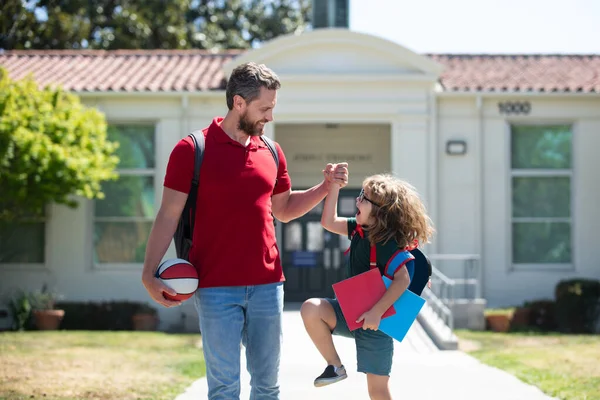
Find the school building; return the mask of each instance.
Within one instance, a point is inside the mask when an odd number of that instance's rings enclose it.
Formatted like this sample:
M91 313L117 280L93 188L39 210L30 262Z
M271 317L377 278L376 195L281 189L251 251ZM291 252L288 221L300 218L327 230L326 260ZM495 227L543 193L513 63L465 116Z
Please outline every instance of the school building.
M455 283L449 286L455 298L479 298L488 306L515 306L526 300L553 298L555 285L561 280L574 277L600 278L600 250L596 236L600 223L600 156L600 55L528 55L418 54L396 43L346 29L316 29L306 33L277 38L254 50L213 52L192 50L52 51L7 51L0 54L0 63L15 80L31 73L40 84L59 84L80 96L84 103L106 114L111 138L120 141L120 180L105 184L106 200L80 202L78 209L49 205L44 221L29 226L22 239L9 244L14 254L0 265L0 293L16 287L37 290L45 283L71 301L121 299L150 301L139 280L147 236L160 203L163 179L169 154L176 142L193 130L206 127L214 117L226 114L224 83L235 65L249 61L267 64L282 80L274 122L266 126L266 134L279 142L285 152L294 189L307 188L319 182L326 162L348 161L351 181L339 200L341 215L354 215L354 200L366 175L389 171L418 187L438 231L433 242L425 248L440 273ZM331 284L343 276L344 251L349 241L322 231L319 207L298 220L278 225L279 248L286 272L286 301L295 302L314 296L331 295ZM160 310L164 328L179 320L181 313L195 314L191 302L180 309ZM176 256L172 247L165 258Z

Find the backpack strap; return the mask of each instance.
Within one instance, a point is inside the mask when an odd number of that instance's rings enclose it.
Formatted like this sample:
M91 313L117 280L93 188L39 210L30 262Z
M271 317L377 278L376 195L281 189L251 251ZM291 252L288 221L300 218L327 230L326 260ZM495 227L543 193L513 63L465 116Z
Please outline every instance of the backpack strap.
M279 156L276 147L275 142L267 136L261 135L260 137L261 139L269 149L275 161L277 168L279 167Z
M395 272L400 268L410 262L414 260L415 258L410 252L404 249L399 249L390 258L387 263L384 270L384 276L393 281ZM371 245L370 252L370 269L378 268L377 267L376 246ZM408 270L410 279L412 279L412 276Z
M362 226L357 224L356 228L353 230L349 236L349 237L351 241L354 237L354 236L358 234L361 238L364 238L364 232L362 228ZM349 254L350 252L351 247L349 244L349 247L345 250L344 255L345 256Z
M195 156L194 161L194 173L189 194L186 202L186 206L190 211L190 231L188 237L192 237L194 230L196 204L200 175L200 169L203 159L205 144L205 138L203 133L201 130L197 130L188 135L192 140L194 144L194 152Z
M376 246L377 245L371 245L370 248L370 269L374 269L377 268Z
M412 280L414 273L414 265L408 264L416 259L410 252L406 250L400 249L389 259L386 265L384 275L388 277L389 279L393 279L394 274L402 267L406 265L407 271L409 274L410 280Z
M264 135L259 136L261 139L265 144L268 148L271 153L276 164L276 168L277 170L274 188L276 187L278 182L279 164L279 157L277 149L274 141L268 137ZM270 214L273 216L273 222L275 226L276 224L276 219L273 213Z
M278 175L279 167L279 157L278 152L276 148L275 142L271 139L263 135L260 136L261 139L265 144L268 148L272 155L276 164L277 172ZM276 176L275 185L276 186L278 180Z

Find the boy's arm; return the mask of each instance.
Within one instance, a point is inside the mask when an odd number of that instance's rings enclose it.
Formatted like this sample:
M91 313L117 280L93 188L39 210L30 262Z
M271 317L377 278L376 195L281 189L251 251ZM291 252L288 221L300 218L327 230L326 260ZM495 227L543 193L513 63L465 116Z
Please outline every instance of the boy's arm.
M337 204L339 195L340 187L338 184L332 183L330 186L327 197L325 199L321 221L321 225L327 230L331 232L346 236L348 236L348 225L347 218L338 217L337 212Z
M404 292L410 284L410 277L405 266L398 269L394 275L394 279L382 297L371 310L377 315L382 316L395 302Z
M357 323L363 322L363 329L378 330L381 319L381 317L394 303L404 292L408 287L410 283L410 278L406 266L398 269L394 275L394 279L380 300L368 311L363 314L357 319Z

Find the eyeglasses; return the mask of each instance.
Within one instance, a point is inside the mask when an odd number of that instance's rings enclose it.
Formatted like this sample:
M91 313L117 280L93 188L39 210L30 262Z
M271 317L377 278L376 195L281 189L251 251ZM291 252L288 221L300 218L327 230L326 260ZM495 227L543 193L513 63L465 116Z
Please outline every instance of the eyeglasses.
M378 207L382 207L380 205L374 202L365 196L364 189L364 187L359 194L358 199L359 202L363 202L363 199L374 205Z

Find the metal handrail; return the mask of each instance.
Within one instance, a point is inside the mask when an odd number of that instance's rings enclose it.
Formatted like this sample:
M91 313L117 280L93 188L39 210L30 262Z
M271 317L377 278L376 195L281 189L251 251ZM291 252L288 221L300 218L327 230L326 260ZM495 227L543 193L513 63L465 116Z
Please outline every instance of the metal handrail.
M434 292L429 289L425 289L422 294L427 301L427 303L438 317L447 325L451 336L454 329L454 318L452 312L444 303L441 299L436 296Z
M480 256L476 254L432 254L427 256L435 264L436 261L463 261L463 270L462 274L463 278L451 279L437 268L433 266L432 283L435 283L435 280L443 286L438 290L434 285L434 293L447 303L454 301L457 293L456 287L459 286L463 287L465 291L465 298L481 298L481 288L482 272L480 266ZM469 287L473 288L469 295L466 294ZM444 289L447 293L441 293Z
M445 305L452 303L454 300L454 298L456 283L453 279L450 278L445 275L435 267L432 267L432 274L431 278L432 284L430 291L436 298L441 300Z
M431 289L427 288L423 291L422 295L427 301L429 308L449 329L445 334L449 335L448 339L452 339L454 327L454 317L451 309L456 300L457 286L469 287L474 287L473 293L476 299L480 297L481 270L479 267L480 256L472 254L433 254L428 256L433 262L438 261L463 261L463 278L454 279L449 277L433 265L431 278L432 284Z

